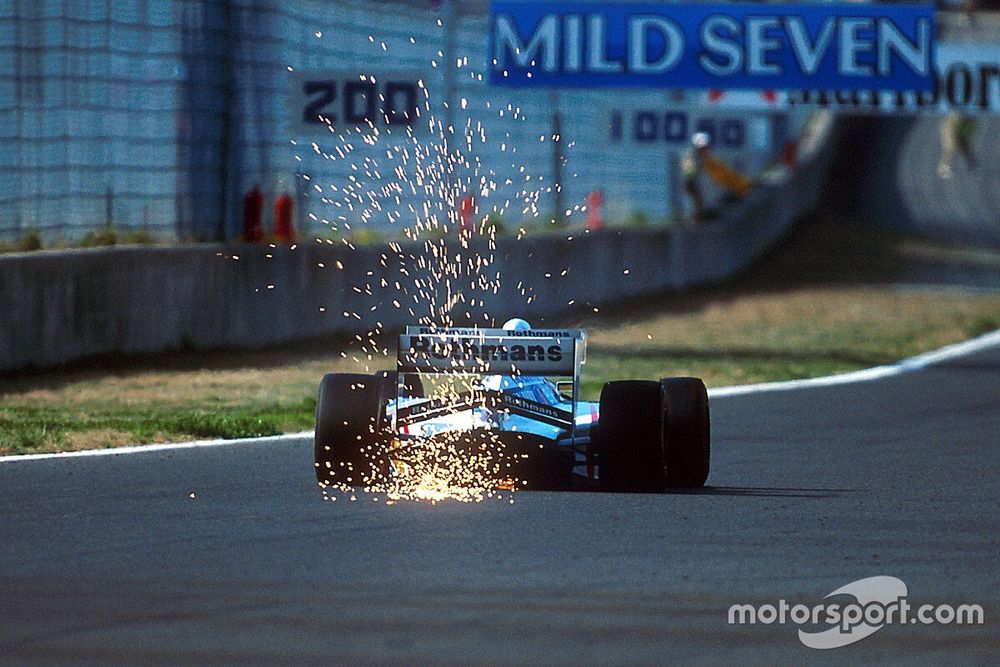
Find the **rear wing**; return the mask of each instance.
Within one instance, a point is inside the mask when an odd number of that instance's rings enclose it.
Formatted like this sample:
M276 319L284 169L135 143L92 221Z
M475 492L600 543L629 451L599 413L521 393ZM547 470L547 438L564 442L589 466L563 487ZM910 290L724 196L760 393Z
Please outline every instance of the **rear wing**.
M578 379L580 366L585 360L586 341L584 331L576 329L538 329L519 331L490 328L444 328L408 325L398 341L397 368L400 373L442 373L572 377L575 384Z
M398 381L393 430L404 428L444 416L478 408L497 409L526 418L533 422L555 427L575 438L575 414L579 391L579 368L585 360L585 333L576 329L516 331L493 328L445 328L408 325L399 340L397 356ZM570 410L502 390L500 376L543 376L547 378L567 378L569 382L555 382L556 386L569 385ZM399 400L405 388L424 387L419 376L470 375L484 377L475 390L471 384L444 397L428 398L402 404ZM492 376L496 386L487 387L486 376Z

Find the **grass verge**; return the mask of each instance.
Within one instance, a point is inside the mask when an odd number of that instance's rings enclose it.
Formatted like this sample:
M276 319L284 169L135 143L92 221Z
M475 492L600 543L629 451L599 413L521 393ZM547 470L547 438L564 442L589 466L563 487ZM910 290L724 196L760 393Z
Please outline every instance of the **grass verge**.
M1000 328L1000 292L965 292L952 288L901 288L892 284L896 239L858 239L856 230L839 235L826 226L810 238L798 237L737 282L682 294L666 294L536 324L585 327L589 332L588 361L583 370L583 395L596 399L605 380L686 375L702 376L710 387L821 376L888 363ZM138 443L267 435L312 429L317 384L324 373L334 371L371 372L392 366L391 358L366 359L349 340L328 340L255 352L180 352L142 359L107 359L50 371L20 374L0 386L0 454L64 451ZM824 260L810 260L810 251Z

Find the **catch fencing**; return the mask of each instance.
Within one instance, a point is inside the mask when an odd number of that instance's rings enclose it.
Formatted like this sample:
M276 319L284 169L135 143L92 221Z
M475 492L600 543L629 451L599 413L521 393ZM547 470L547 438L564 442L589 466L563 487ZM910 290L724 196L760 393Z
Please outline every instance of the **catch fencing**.
M516 91L489 87L484 80L487 52L487 3L289 0L2 0L0 14L0 241L36 231L45 239L73 239L106 226L141 230L170 239L230 240L240 235L243 194L259 183L270 203L283 191L296 199L296 221L303 234L337 236L368 228L383 234L429 217L450 218L458 198L474 194L480 215L494 211L510 224L580 213L589 192L602 190L606 219L660 222L684 214L677 162L691 132L707 128L717 136L716 150L736 166L756 174L774 155L774 148L796 133L806 112L735 114L699 111L680 94L661 91ZM414 98L420 115L397 127L386 119L387 106L410 110Z

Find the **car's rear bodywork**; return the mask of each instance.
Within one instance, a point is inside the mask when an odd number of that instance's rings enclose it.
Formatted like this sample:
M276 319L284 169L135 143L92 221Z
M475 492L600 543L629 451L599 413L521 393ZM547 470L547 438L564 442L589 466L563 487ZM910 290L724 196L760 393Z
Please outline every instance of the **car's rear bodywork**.
M399 338L396 370L372 374L328 373L321 381L317 399L317 424L314 444L316 475L320 486L391 488L413 484L435 487L554 489L582 488L615 491L661 492L671 488L698 488L706 482L710 458L710 423L707 390L699 378L677 377L654 380L614 380L604 384L599 402L579 400L580 370L585 358L586 336L579 330L445 328L409 326Z
M585 362L585 332L572 329L516 331L496 329L440 328L409 326L399 338L396 391L387 404L385 418L396 447L419 446L421 439L460 436L470 439L490 438L503 442L506 456L517 463L515 470L528 488L557 488L571 484L571 475L583 480L598 479L597 459L591 439L591 428L597 421L599 404L579 399L580 366Z

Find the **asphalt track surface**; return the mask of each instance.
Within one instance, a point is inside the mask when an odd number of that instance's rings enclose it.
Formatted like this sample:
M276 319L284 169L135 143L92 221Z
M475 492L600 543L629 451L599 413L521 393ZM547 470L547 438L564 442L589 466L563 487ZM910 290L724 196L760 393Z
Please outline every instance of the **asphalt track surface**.
M713 398L714 460L708 488L698 493L631 495L591 493L520 493L515 502L382 504L369 497L325 503L314 485L309 438L116 455L0 462L0 664L522 664L807 664L818 663L995 664L1000 653L1000 516L1000 344L920 369L853 384L795 388ZM891 625L850 646L820 652L800 644L794 625L729 625L726 612L733 603L818 603L829 591L874 574L897 576L908 585L910 603L979 603L985 608L985 625Z

